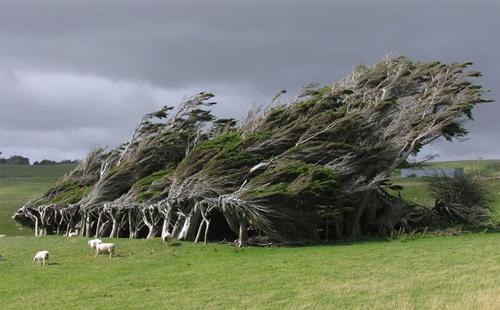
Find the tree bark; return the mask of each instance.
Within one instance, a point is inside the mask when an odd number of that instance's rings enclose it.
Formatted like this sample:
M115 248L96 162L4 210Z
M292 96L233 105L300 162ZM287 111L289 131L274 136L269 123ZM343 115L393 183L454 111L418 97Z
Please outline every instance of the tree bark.
M238 247L243 247L247 245L248 239L248 230L247 232L248 227L247 223L243 221L240 222L239 231L239 236Z
M102 219L102 212L99 212L99 216L97 221L95 234L94 237L95 238L97 238L99 236L99 232L100 226Z
M162 212L164 215L163 225L162 226L161 237L165 236L168 231L169 227L171 224L173 212L174 210L169 203L167 203L167 207L168 209L166 213ZM161 209L160 210L161 212Z
M201 236L202 231L206 223L205 220L201 220L200 225L199 225L197 234L194 242L197 243L198 243Z
M207 244L207 240L210 223L210 220L207 220L206 223L205 229L204 240L204 244Z
M179 240L185 240L192 241L194 240L196 236L195 235L197 231L198 224L200 220L201 216L200 212L198 208L194 208L191 213L192 214L188 215L186 219L179 235Z

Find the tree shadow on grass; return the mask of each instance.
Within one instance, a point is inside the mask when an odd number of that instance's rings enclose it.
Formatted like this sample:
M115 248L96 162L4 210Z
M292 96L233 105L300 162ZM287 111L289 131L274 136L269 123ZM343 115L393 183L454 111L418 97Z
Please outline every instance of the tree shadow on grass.
M165 244L165 246L170 247L177 247L182 246L182 243L178 242L173 242Z

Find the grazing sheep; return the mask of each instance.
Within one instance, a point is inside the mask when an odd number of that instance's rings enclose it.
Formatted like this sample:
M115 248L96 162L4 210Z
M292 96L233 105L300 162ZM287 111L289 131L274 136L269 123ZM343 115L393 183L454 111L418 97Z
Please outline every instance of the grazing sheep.
M95 256L97 257L98 254L102 252L108 252L111 258L113 253L114 253L115 245L112 243L98 243L96 244L95 245L96 252Z
M6 237L6 235L2 234L1 233L0 238Z
M71 232L68 234L68 238L73 237L77 237L78 235L78 230L75 230L77 231Z
M162 237L163 244L164 243L170 244L170 243L174 238L172 234L168 232L166 232Z
M49 256L49 252L45 250L37 252L33 259L33 261L37 264L46 265L44 264L48 263Z
M96 246L96 244L99 244L103 242L99 239L93 239L88 241L88 244L91 249L91 252L92 254Z

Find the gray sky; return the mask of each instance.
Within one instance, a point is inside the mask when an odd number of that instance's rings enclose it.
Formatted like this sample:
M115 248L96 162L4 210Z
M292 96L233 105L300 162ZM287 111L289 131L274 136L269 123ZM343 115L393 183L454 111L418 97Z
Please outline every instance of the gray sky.
M141 115L165 104L177 104L183 97L204 90L214 92L219 103L215 110L218 115L242 117L252 104L267 103L277 91L284 88L293 93L301 86L312 81L330 83L345 75L358 63L373 64L389 53L398 53L416 60L440 60L448 62L472 61L485 76L478 81L491 91L489 98L499 101L500 81L500 2L472 1L427 2L423 1L297 2L237 2L99 1L7 2L0 0L0 149L5 155L22 154L34 160L49 159L82 158L94 146L113 146L127 139ZM476 109L474 122L468 123L471 133L468 140L461 143L438 143L426 148L423 154L440 154L439 159L500 158L500 104L489 104Z

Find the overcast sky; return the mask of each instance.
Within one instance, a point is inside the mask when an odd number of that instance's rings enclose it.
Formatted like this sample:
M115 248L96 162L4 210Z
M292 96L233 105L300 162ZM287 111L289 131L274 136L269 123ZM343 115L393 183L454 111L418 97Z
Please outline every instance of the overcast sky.
M373 64L389 53L403 54L414 60L441 60L447 62L475 62L475 69L484 73L479 82L491 91L488 98L498 100L500 87L500 2L472 1L435 1L285 2L242 2L94 1L8 2L0 0L0 149L5 155L22 154L34 160L48 159L82 158L92 148L98 146L114 146L128 138L140 116L165 104L175 105L185 96L201 91L213 91L219 103L215 110L217 115L242 117L251 105L267 103L278 90L286 89L293 94L301 86L310 82L330 83L345 75L358 63ZM500 158L500 104L489 104L476 109L474 122L468 123L471 133L467 141L460 143L438 143L425 149L424 154L439 154L439 159Z

